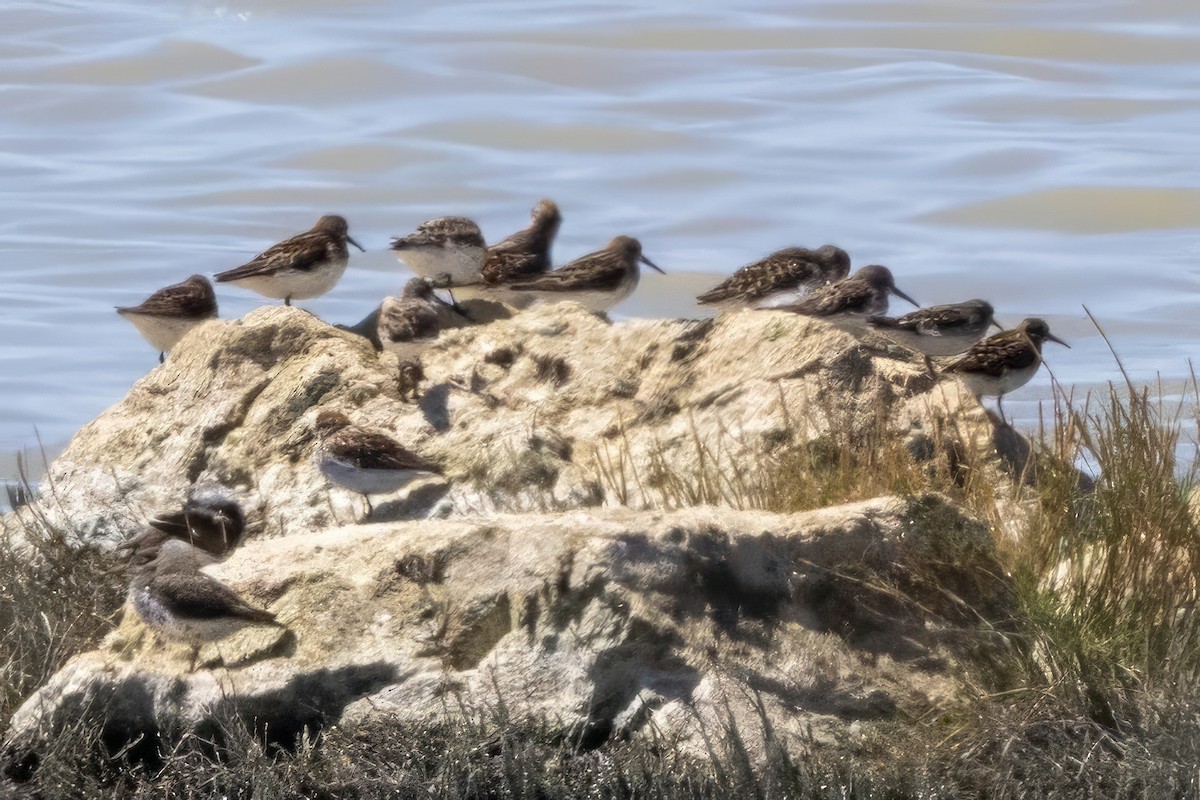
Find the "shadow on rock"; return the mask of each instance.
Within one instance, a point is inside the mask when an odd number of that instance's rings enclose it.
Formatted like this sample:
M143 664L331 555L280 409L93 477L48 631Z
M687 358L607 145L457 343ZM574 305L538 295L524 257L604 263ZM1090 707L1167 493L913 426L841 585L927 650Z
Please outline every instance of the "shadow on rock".
M189 696L189 683L180 677L165 679L160 675L134 675L110 685L96 679L69 699L60 699L52 719L45 720L36 741L8 742L3 753L2 776L16 785L32 781L43 762L53 754L85 756L90 749L101 762L117 761L155 771L161 769L167 757L182 747L195 748L215 759L225 758L233 744L249 732L266 746L279 751L293 751L304 735L314 739L328 726L338 721L349 703L406 679L393 664L377 663L319 670L298 675L279 688L246 695L229 694L210 706Z

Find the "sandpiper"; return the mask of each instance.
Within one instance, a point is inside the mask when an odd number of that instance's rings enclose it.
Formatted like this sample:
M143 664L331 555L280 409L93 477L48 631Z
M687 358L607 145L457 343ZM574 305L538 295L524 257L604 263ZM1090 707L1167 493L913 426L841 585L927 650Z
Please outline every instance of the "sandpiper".
M549 199L542 199L532 208L530 225L488 248L481 274L484 284L502 284L540 274L549 270L551 266L550 252L553 241L561 224L561 214L557 205Z
M1052 334L1047 323L1039 318L1026 318L1015 328L994 335L974 345L962 356L946 366L945 371L959 377L976 396L996 396L998 410L1003 422L1002 396L1007 393L1022 386L1032 378L1042 363L1041 350L1045 341L1049 340L1070 347L1066 342Z
M852 275L829 285L817 288L807 297L797 303L781 306L780 310L820 317L876 315L885 314L887 310L889 293L897 295L915 306L920 306L916 301L896 287L892 274L888 268L878 265L869 265L861 268Z
M135 611L148 626L166 638L191 644L193 648L190 671L194 668L201 644L219 640L251 625L283 626L270 611L252 606L227 586L214 578L199 571L194 555L168 543L154 552L152 557L130 567L129 600Z
M171 350L184 334L202 322L217 318L217 305L215 293L211 282L203 275L193 275L185 281L166 287L155 292L138 306L116 308L117 313L132 323L149 343L160 352L160 364L164 361L166 352Z
M175 571L167 565L159 565L157 570L136 581L131 587L132 607L148 626L168 639L185 642L194 646L189 672L193 670L201 645L222 639L248 626L261 625L285 628L270 611L252 606L226 585L212 577L194 570Z
M215 275L216 282L231 282L273 299L283 299L287 306L294 299L307 299L319 296L330 290L344 273L349 257L347 242L366 252L348 233L348 222L339 215L328 215L320 218L310 230L273 245L242 266Z
M165 548L190 559L197 568L223 559L240 543L245 527L245 516L239 503L222 489L203 488L192 491L181 510L156 514L149 521L150 527L124 545L123 549L130 551L127 569L130 573L136 572L159 556L161 550Z
M435 296L433 287L427 279L418 277L410 280L405 286L400 297L386 297L380 307L375 331L380 347L386 350L393 350L407 343L421 343L430 341L437 337L440 330L440 319L437 306L443 302Z
M485 262L486 247L481 230L475 222L463 217L443 217L421 223L413 234L392 239L391 248L397 256L414 274L435 281L438 287L477 282Z
M640 275L638 264L643 263L662 274L661 269L642 254L642 248L639 240L626 236L618 236L610 241L604 249L581 257L555 270L529 280L512 282L507 287L513 291L527 294L538 300L550 302L575 301L594 313L606 312L632 293L638 284Z
M743 307L768 308L795 303L817 287L845 278L850 270L850 257L843 249L827 244L815 250L802 247L792 247L779 250L762 259L741 267L723 282L697 297L698 304L730 308Z
M993 318L994 310L991 304L983 300L975 299L961 303L940 305L919 309L899 317L871 316L866 318L866 323L901 344L926 356L947 356L962 353L982 338L990 326L998 325Z
M319 413L314 425L318 440L314 458L321 473L334 484L363 495L367 502L369 516L373 510L369 495L393 492L417 479L441 474L441 470L436 464L407 449L385 434L365 430L352 424L343 412L326 410Z

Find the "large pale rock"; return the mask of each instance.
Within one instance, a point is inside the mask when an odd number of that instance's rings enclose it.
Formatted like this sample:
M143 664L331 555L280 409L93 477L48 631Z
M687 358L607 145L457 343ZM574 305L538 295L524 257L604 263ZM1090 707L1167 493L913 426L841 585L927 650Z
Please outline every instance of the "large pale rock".
M320 408L344 409L357 424L388 432L409 447L444 464L447 478L378 502L376 520L501 511L547 511L607 505L666 508L706 502L738 506L754 505L742 496L762 482L770 457L786 447L841 431L871 430L881 420L923 458L944 457L947 432L970 453L994 453L994 426L978 404L951 381L936 382L912 354L884 342L868 343L817 320L779 312L741 312L702 321L632 321L614 325L571 304L558 304L481 325L450 329L424 351L424 392L415 404L399 398L396 356L377 353L363 338L331 327L299 308L264 307L239 320L211 321L193 331L118 404L84 427L50 468L39 514L91 536L116 541L137 531L147 515L179 502L193 482L217 482L239 491L256 522L252 537L303 533L361 519L366 507L362 497L328 486L312 464L312 421Z
M74 658L13 716L8 744L10 756L25 760L64 729L94 718L114 751L132 742L147 759L184 731L208 732L237 718L289 746L302 730L385 718L422 722L503 704L507 717L544 719L585 748L618 736L655 735L703 753L707 737L733 719L753 748L763 709L788 747L854 744L869 730L953 707L964 691L964 658L975 659L993 643L981 631L1010 619L1009 592L993 556L989 530L936 494L907 499L884 498L789 516L703 507L668 512L607 509L358 525L254 540L209 572L278 614L288 631L248 630L203 651L200 668L189 674L189 647L161 643L130 613L100 649Z

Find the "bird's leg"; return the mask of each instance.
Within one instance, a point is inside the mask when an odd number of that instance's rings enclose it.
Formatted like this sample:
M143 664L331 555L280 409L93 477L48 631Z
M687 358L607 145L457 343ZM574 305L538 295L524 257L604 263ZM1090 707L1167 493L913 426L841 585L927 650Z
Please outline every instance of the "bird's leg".
M164 352L160 352L159 363L161 364L165 363L165 354Z
M1008 426L1006 418L1003 411L1002 402L1002 394L997 396L997 405L1000 416L1001 421L1003 425Z
M290 306L291 295L289 295L284 298L285 304L285 306Z

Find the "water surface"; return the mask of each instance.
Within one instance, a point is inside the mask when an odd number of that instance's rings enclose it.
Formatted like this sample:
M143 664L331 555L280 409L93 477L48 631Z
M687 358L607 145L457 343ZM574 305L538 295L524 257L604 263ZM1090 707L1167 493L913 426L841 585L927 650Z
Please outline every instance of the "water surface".
M5 38L0 54L0 278L0 454L35 446L35 431L52 451L156 364L156 355L113 310L191 274L227 270L326 213L342 213L365 247L334 292L302 304L330 321L354 322L407 278L385 245L426 218L451 213L473 216L492 240L520 227L539 196L555 198L566 216L554 255L560 262L595 249L620 232L638 237L669 278L650 277L616 316L696 315L689 298L736 267L782 246L838 243L860 264L887 263L903 289L927 304L988 297L1005 323L1040 314L1074 347L1047 352L1056 378L1085 388L1115 377L1114 363L1081 308L1085 304L1103 321L1134 379L1180 381L1200 338L1196 317L1200 219L1200 4L1189 2L912 2L748 3L681 2L580 4L561 8L519 1L417 5L375 1L137 2L9 2L0 12ZM1004 405L1024 426L1033 426L1052 379L1046 370ZM239 316L264 301L241 289L220 287L221 316Z

